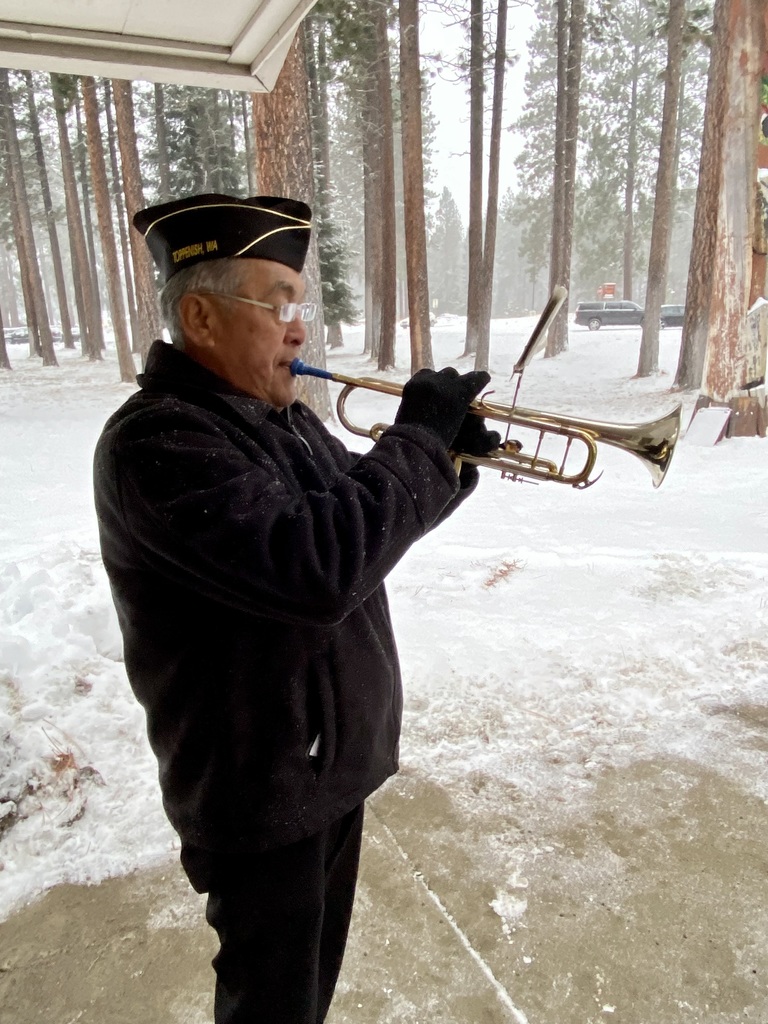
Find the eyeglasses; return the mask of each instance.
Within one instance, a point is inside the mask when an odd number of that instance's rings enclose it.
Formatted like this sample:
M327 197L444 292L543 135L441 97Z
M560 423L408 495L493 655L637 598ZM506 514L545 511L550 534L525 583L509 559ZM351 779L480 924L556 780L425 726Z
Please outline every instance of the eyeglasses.
M279 321L289 323L298 318L301 322L311 322L315 317L317 310L317 303L310 302L300 303L292 302L275 305L232 294L215 292L206 292L200 294L218 295L222 297L277 311Z

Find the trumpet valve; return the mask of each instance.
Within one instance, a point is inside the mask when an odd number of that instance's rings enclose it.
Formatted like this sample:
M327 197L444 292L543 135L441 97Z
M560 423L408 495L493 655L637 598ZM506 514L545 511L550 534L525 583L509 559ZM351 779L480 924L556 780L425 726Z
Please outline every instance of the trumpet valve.
M502 443L501 448L505 453L514 454L519 454L523 449L523 445L520 441L512 439L507 439Z

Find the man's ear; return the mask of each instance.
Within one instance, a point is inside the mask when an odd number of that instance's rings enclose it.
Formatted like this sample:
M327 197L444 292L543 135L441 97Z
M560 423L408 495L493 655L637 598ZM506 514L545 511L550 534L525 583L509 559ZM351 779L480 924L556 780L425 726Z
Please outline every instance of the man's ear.
M207 297L192 293L187 293L180 298L178 307L180 321L185 339L200 348L211 348L215 346L217 333L216 326L218 319L218 311L214 305Z

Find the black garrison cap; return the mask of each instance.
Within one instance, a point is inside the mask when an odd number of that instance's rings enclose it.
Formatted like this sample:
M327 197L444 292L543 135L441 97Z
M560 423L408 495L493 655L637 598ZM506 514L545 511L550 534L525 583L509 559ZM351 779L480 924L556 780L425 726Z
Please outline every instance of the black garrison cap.
M202 194L147 208L136 213L133 222L138 231L143 234L164 283L176 273L203 261L234 257L272 260L286 265L298 272L302 270L310 239L311 209L302 202L282 197L260 196L243 199L219 194Z

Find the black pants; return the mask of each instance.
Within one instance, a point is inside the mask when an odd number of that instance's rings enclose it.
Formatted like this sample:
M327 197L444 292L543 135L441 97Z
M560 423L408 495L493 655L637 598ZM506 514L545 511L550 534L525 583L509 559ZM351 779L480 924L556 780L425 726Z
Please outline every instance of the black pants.
M215 1024L322 1024L328 1012L344 954L356 886L363 822L363 804L322 832L297 843L262 853L208 856L203 863L199 851L182 850L182 862L196 890L208 892L206 918L219 935L220 949L213 962L217 977L215 996Z

